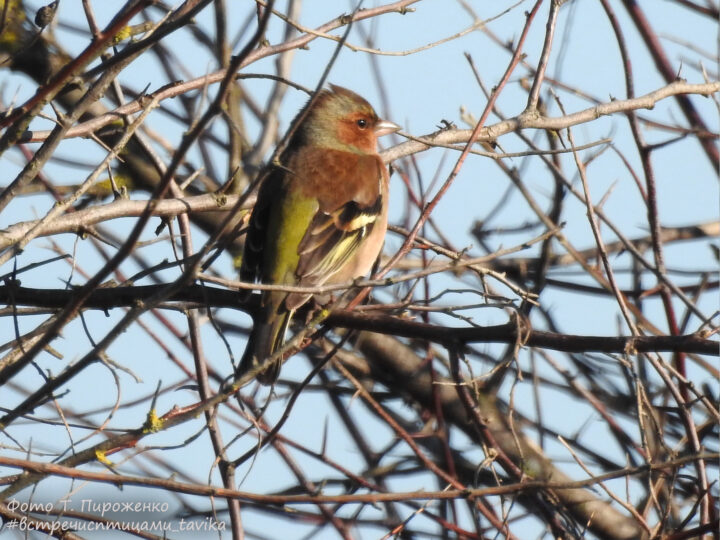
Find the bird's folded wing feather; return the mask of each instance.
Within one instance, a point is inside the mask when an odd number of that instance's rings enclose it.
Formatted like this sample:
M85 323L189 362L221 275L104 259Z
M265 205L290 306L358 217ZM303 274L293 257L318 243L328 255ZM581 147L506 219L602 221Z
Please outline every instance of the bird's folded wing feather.
M283 171L272 170L262 182L257 195L256 204L250 219L246 236L240 272L241 281L254 282L261 279L261 268L266 239L268 225L270 218L272 198L272 193L277 190L282 180Z
M300 262L296 273L302 285L309 286L325 281L343 267L354 254L365 238L370 234L377 218L382 200L381 194L374 205L370 207L362 207L352 200L339 210L329 214L322 212L317 213L299 247Z

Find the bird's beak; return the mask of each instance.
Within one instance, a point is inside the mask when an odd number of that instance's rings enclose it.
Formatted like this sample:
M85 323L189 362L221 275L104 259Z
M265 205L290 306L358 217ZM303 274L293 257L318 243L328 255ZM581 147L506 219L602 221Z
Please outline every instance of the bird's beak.
M376 123L374 130L376 136L378 137L392 133L397 131L401 129L400 126L392 122L385 120L381 120Z

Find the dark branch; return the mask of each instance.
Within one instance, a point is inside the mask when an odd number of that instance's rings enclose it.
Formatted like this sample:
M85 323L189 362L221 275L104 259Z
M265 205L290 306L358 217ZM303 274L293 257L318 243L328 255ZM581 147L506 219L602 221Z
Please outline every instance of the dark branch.
M418 322L383 314L368 314L339 310L331 314L326 321L327 326L369 331L409 338L423 339L448 346L455 346L478 342L515 344L519 339L522 345L568 352L640 353L645 352L678 351L716 356L720 356L720 347L717 341L706 339L694 334L675 336L592 336L572 335L533 330L525 320L520 327L522 335L518 339L518 326L512 323L492 326L458 328ZM252 314L257 304L254 298L242 303L236 292L221 288L192 285L180 289L166 300L171 303L177 302L217 308L221 307L238 309ZM75 292L61 289L34 289L11 285L0 287L0 304L19 305L47 308L63 308L70 300ZM162 285L104 288L95 290L84 304L84 308L105 310L134 305L151 297L166 286Z

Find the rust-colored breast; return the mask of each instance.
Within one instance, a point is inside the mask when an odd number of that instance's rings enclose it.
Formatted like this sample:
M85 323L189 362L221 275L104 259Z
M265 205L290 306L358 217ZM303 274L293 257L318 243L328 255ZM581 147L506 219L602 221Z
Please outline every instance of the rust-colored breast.
M294 173L287 179L307 196L317 198L322 212L331 213L353 200L360 206L373 206L381 194L382 184L386 180L382 163L378 155L364 155L324 148L306 148L303 152L295 154L286 166Z

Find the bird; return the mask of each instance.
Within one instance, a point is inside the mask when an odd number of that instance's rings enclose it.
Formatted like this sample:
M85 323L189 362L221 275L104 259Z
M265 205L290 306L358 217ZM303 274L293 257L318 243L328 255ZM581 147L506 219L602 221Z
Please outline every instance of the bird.
M380 118L368 101L351 90L332 84L304 106L291 126L297 125L279 159L261 183L254 208L250 217L241 261L240 278L244 282L312 287L346 282L367 275L382 250L388 219L389 171L378 154L378 137L397 131L401 126ZM281 347L294 313L313 296L308 294L275 290L263 290L245 351L237 370L239 376L262 365L255 378L264 385L273 384L277 379L283 361L266 362Z

